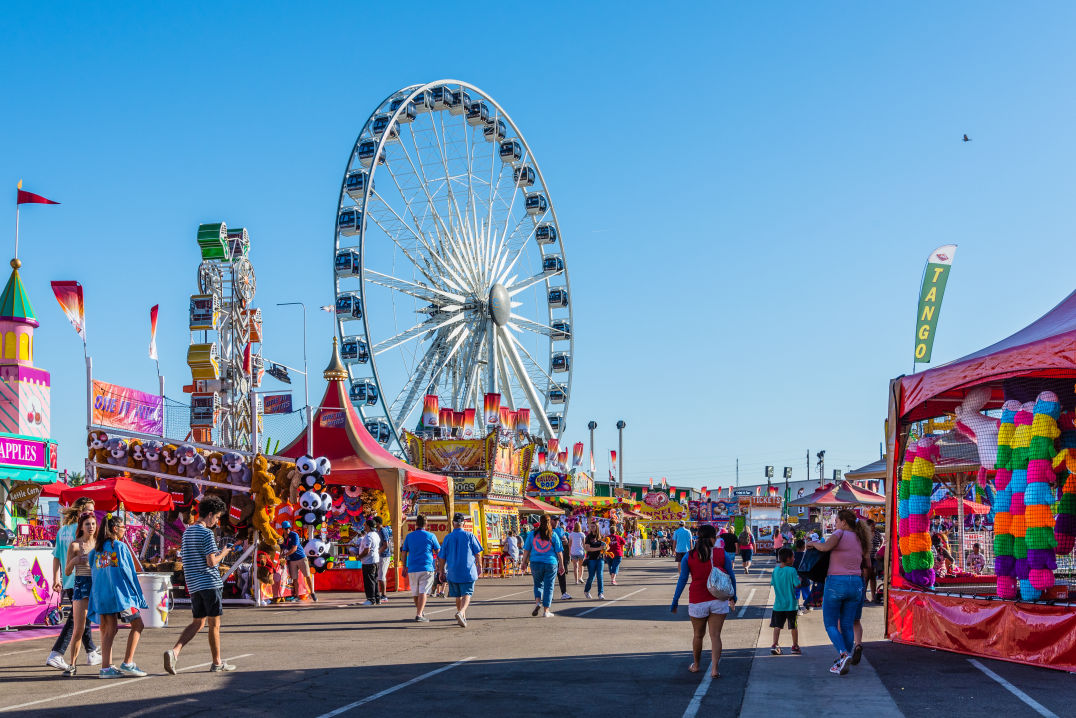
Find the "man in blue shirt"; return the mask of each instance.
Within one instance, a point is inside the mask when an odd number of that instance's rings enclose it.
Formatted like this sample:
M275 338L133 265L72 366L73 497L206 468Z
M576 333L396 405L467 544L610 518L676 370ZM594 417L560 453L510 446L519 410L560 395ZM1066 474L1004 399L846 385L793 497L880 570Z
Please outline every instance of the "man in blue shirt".
M408 577L416 608L415 622L429 622L428 617L424 616L424 610L429 592L433 584L434 574L434 560L433 553L440 550L440 545L433 533L425 530L426 518L423 514L416 517L416 528L406 536L401 546L401 558L403 562L403 575Z
M453 531L446 536L438 556L438 571L446 574L449 587L449 596L456 598L457 611L455 618L460 627L467 627L466 611L472 597L475 582L482 574L481 565L474 560L484 550L474 534L462 528L465 518L463 513L455 513L453 517Z
M687 529L683 520L680 520L678 529L673 533L673 537L675 544L674 548L676 561L679 566L685 555L691 551L693 544L693 538L690 530Z

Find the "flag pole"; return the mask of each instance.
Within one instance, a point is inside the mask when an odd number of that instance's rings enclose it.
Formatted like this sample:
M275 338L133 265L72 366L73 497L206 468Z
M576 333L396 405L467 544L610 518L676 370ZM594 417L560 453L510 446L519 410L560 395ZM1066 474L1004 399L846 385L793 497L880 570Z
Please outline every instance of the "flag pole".
M15 241L15 245L14 258L18 260L19 234L19 228L20 206L17 201L16 208L16 224Z

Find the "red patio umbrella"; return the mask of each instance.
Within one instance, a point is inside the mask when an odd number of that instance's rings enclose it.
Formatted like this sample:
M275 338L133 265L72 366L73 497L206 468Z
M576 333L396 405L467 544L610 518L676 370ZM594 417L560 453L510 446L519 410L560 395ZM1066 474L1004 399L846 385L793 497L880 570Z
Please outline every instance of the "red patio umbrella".
M955 516L959 514L960 510L955 498L951 496L933 504L930 509L928 516ZM975 514L984 515L989 513L990 507L984 504L976 502L966 499L962 499L963 503L963 515Z
M45 485L40 492L40 497L59 498L62 491L71 488L67 484L58 481L53 483Z
M173 502L170 494L125 478L111 478L73 487L67 487L60 492L60 502L68 506L77 499L83 497L93 498L96 509L107 511L115 509L121 501L127 510L137 512L169 510L173 508Z

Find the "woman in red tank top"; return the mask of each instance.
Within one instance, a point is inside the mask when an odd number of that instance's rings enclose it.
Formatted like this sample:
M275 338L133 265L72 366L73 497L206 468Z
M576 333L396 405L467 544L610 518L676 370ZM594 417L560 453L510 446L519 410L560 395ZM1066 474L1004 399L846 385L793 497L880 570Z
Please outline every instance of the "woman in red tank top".
M719 568L729 575L735 593L736 581L732 565L732 555L725 552L723 546L716 546L717 534L715 527L703 524L698 530L698 540L694 548L682 559L679 578L671 606L672 613L677 612L679 598L686 584L690 581L688 588L689 598L689 614L693 631L692 648L694 661L689 667L690 672L699 672L704 635L709 633L711 644L711 677L720 678L718 667L722 649L721 634L725 617L735 604L735 595L729 600L715 599L706 586L712 568Z

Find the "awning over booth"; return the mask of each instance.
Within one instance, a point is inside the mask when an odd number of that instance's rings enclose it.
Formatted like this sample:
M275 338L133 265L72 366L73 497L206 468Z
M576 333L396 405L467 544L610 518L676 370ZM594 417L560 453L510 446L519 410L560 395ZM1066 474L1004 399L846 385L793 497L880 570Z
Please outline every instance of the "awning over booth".
M109 511L116 509L119 503L123 504L126 510L136 512L165 511L173 508L173 502L170 494L125 478L109 478L86 484L64 488L60 494L60 504L69 505L79 498L86 497L93 498L96 510Z
M901 403L898 414L911 421L937 416L952 410L963 398L961 390L971 385L992 380L997 381L1018 376L1035 376L1042 377L1070 375L1076 371L1076 302L1075 291L1046 314L1031 324L1001 341L954 361L911 375L901 376ZM986 408L997 408L1005 400L999 385Z
M838 484L827 484L810 495L788 502L790 506L819 506L830 507L856 505L871 506L880 506L885 504L886 500L885 496L856 486L848 481L843 481Z
M554 515L562 514L563 510L557 507L542 501L529 497L524 497L523 503L520 509L520 513L526 513L531 514L542 513Z
M331 462L331 472L327 478L327 484L384 489L387 481L395 485L397 473L401 471L405 474L404 489L430 492L446 495L452 492L450 480L446 477L418 469L393 456L369 434L348 396L347 371L340 358L337 341L333 339L333 358L323 374L328 382L324 396L313 417L313 456L326 456ZM307 438L305 430L278 454L296 460L307 453Z
M929 511L928 516L958 516L960 509L955 498L951 496L933 504ZM990 506L963 498L963 515L967 516L972 514L983 515L990 513Z

